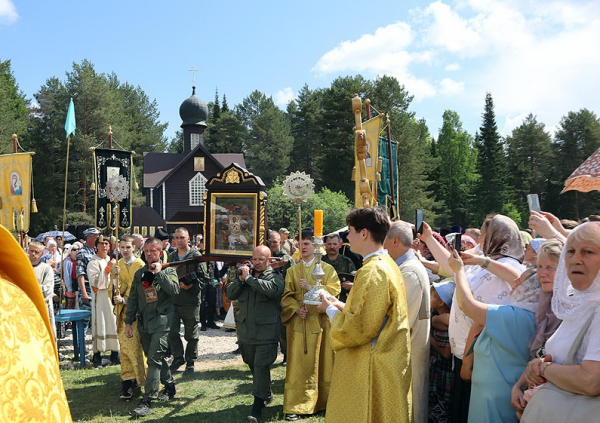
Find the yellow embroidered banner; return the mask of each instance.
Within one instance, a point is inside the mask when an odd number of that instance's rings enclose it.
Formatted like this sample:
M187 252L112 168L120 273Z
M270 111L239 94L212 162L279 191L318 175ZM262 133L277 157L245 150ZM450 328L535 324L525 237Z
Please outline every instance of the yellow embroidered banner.
M371 205L377 205L377 194L374 188L374 181L376 181L377 166L379 155L378 149L379 139L379 135L381 131L383 119L383 116L377 116L367 121L362 124L362 129L366 131L367 145L367 154L366 165L367 177L371 184L371 189L373 189L373 197L371 201ZM358 162L355 155L355 167L357 170L355 185L355 208L359 208L363 207L359 187Z
M27 232L29 229L29 224L31 197L31 185L32 163L31 153L17 153L15 154L0 155L0 223L10 230Z

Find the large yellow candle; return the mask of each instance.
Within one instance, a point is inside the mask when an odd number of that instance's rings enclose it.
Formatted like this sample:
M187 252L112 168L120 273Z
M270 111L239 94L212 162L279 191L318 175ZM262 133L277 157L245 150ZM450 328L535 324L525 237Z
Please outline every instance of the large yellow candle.
M321 210L314 210L314 236L323 236L323 211Z

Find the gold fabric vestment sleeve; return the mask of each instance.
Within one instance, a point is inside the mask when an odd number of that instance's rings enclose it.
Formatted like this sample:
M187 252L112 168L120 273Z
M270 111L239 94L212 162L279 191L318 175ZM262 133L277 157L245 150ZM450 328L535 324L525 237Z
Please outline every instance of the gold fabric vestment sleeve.
M53 340L48 313L39 286L27 257L11 235L4 227L0 226L0 242L5 247L0 257L0 332L0 409L0 415L5 421L16 422L56 422L67 423L72 421L60 374L56 346Z

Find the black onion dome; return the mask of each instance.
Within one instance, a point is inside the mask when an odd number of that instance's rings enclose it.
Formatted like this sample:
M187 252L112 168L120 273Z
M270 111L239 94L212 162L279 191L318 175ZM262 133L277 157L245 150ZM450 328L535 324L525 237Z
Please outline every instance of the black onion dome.
M206 122L208 115L208 108L205 102L195 95L195 87L193 87L193 91L191 97L183 101L180 107L179 113L182 120L182 127L185 125L197 125L207 127Z

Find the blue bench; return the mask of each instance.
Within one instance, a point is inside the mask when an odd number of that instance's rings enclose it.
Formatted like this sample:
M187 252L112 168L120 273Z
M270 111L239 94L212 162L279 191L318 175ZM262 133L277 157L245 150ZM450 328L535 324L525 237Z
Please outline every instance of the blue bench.
M72 329L74 356L75 359L79 358L81 367L85 367L85 331L84 329L85 321L91 319L91 311L87 310L69 309L60 309L55 315L55 322L68 322L70 321L74 323L76 327ZM81 339L81 343L77 341Z

